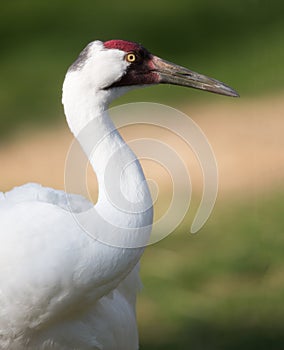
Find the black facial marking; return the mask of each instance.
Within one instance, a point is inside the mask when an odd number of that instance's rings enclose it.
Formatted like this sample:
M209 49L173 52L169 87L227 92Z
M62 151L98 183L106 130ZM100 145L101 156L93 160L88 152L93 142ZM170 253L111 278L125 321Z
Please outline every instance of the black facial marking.
M140 46L140 48L136 50L132 51L135 55L136 57L136 59L133 63L132 61L132 65L135 65L142 64L144 60L149 60L151 56L151 55L144 47Z
M109 86L104 89L109 89L115 87L123 86L151 84L155 83L156 77L149 66L149 62L151 61L152 55L144 48L141 46L134 50L127 52L132 53L136 56L136 60L134 62L130 63L124 75L120 79Z

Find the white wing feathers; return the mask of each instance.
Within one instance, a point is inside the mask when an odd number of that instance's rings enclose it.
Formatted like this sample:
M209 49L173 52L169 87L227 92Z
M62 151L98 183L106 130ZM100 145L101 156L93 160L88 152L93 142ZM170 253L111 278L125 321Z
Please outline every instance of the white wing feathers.
M70 209L70 205L72 205L72 210L78 212L86 210L90 208L93 204L84 197L79 195L74 194L70 195L65 193L64 191L56 190L47 187L43 187L39 184L33 183L29 183L22 186L16 187L10 191L5 193L0 192L0 203L5 200L11 203L31 202L34 201L43 202L55 205L63 209L68 210Z
M119 349L132 350L138 347L138 340L135 318L135 296L140 284L137 267L126 277L120 274L115 259L109 269L115 271L113 280L105 282L101 262L107 256L113 257L120 250L122 254L126 254L123 249L108 246L92 239L77 225L69 211L69 205L65 193L42 187L36 184L29 184L0 195L0 348L9 350L22 348L29 349L64 349L66 343L66 349L101 349L100 344L108 345L103 349ZM72 209L82 210L87 209L93 204L79 195L71 195ZM26 333L27 329L31 331L31 337ZM31 345L24 347L22 341ZM115 346L122 343L122 347Z

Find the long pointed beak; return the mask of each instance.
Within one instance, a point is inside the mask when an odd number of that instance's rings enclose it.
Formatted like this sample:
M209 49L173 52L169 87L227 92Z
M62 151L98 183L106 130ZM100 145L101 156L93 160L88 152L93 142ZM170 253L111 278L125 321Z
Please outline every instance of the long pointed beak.
M234 97L239 97L239 94L233 89L221 82L212 78L200 74L192 71L188 69L170 62L164 60L156 56L153 56L152 63L154 67L154 71L158 73L160 79L159 83L166 84L170 84L177 85L199 89L223 95Z

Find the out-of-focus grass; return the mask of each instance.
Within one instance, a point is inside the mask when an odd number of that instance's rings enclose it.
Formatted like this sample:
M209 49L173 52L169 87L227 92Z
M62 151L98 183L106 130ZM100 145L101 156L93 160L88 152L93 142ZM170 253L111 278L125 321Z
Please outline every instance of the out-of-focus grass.
M183 0L175 3L159 0L155 2L147 0L143 2L121 1L96 2L92 0L84 0L79 3L74 0L40 2L36 0L13 0L2 5L0 13L0 35L1 43L0 66L0 131L1 137L27 123L49 122L61 118L61 87L67 68L76 57L81 49L90 41L96 39L106 40L112 38L119 38L141 42L153 52L168 59L224 81L239 91L241 95L273 92L282 88L284 84L284 47L281 42L284 35L284 24L283 20L284 2L276 0L270 3L265 0L251 0L213 1ZM151 89L134 92L117 103L141 100L154 101L174 105L184 100L209 99L220 99L220 97L175 87L161 86L153 93Z
M185 226L166 239L147 249L142 262L143 291L139 299L138 316L139 318L142 350L161 349L219 349L284 349L284 261L283 257L284 243L284 224L283 220L284 200L284 192L279 193L257 202L222 204L216 206L214 214L204 229L195 236L186 233Z

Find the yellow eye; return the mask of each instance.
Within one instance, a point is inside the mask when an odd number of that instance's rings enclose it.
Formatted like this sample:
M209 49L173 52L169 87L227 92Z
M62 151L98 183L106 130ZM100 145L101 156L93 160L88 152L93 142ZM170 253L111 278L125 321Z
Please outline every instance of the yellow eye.
M126 61L131 63L135 61L136 59L136 55L133 53L128 53L125 57Z

